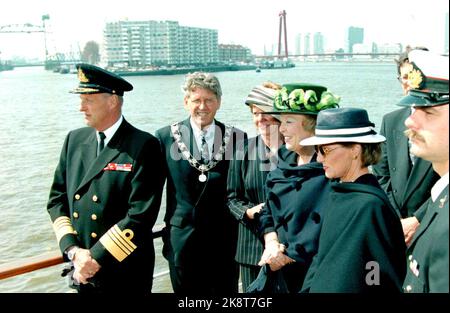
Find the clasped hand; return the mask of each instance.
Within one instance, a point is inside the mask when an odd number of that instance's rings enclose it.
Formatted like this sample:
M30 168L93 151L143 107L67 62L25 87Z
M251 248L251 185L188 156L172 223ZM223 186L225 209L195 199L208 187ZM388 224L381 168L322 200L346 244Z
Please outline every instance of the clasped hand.
M97 273L100 268L100 266L96 260L91 257L90 250L84 249L79 248L76 252L75 258L74 258L73 262L75 270L74 269L73 279L82 284L87 284L88 282L87 280L92 277Z
M285 250L285 245L281 244L276 240L271 240L265 244L265 248L260 261L260 262L257 264L261 266L267 263L272 271L276 271L288 264L296 261L284 254Z

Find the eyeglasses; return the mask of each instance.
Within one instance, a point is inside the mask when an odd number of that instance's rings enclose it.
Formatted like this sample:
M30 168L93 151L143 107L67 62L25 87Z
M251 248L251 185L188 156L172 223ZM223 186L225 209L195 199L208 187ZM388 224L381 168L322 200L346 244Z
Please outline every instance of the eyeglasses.
M408 74L404 74L403 76L398 75L397 78L400 83L405 83L408 79Z
M329 155L330 153L331 152L341 147L342 146L337 146L333 148L329 148L321 146L315 146L315 149L316 153L319 153L325 157Z

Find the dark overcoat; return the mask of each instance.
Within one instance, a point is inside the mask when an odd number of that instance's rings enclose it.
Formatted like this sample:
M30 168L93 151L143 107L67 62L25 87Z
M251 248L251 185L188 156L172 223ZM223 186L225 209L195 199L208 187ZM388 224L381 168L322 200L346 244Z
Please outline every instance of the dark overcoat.
M430 162L417 157L413 167L410 161L408 139L404 134L406 128L404 122L410 114L410 107L397 110L387 114L383 118L380 131L380 134L386 137L386 141L382 145L382 156L380 162L373 166L373 172L377 177L382 188L386 192L391 203L398 213L403 218L412 216L430 196L430 190L439 177L433 170ZM420 220L423 214L416 216Z
M205 173L208 179L204 182L199 181L200 171L195 168L188 162L175 141L170 126L157 130L156 135L160 141L164 163L166 182L166 211L164 219L166 226L163 237L164 244L163 253L169 262L172 284L175 293L194 294L219 294L237 292L237 281L238 277L237 266L234 260L237 236L237 224L231 215L226 205L227 193L227 178L229 161L233 156L235 143L246 135L241 131L233 128L223 159L214 167ZM200 160L200 155L194 137L189 118L179 123L181 139L194 159ZM215 120L216 124L213 155L222 144L225 134L225 125Z
M322 215L326 208L325 204L330 188L329 180L325 178L322 164L315 162L297 166L297 153L287 150L283 145L279 150L279 161L277 169L269 173L266 183L267 193L267 200L260 216L260 236L273 231L277 233L279 242L286 246L285 254L296 261L291 266L287 265L283 268L289 288L291 292L301 287L305 273L318 249L318 242L322 221Z
M426 293L430 292L449 293L449 199L448 195L449 191L448 185L438 197L434 203L431 199L423 205L427 206L426 212L407 252L407 274L403 286L405 292Z
M148 133L138 130L124 120L100 155L96 158L97 142L95 129L87 127L72 131L66 137L51 188L47 209L50 215L60 248L63 252L69 247L75 245L85 249L90 249L92 256L101 265L101 269L94 277L99 287L116 292L128 292L136 289L142 292L150 292L151 288L154 263L154 251L152 235L152 229L158 214L163 183L161 154L158 140Z
M343 183L333 182L330 195L328 208L324 216L319 242L319 249L309 269L302 287L302 292L321 293L336 293L401 292L401 287L405 272L404 260L406 248L400 221L385 194L379 186L374 175L364 175L366 180L372 180L371 184L361 183Z

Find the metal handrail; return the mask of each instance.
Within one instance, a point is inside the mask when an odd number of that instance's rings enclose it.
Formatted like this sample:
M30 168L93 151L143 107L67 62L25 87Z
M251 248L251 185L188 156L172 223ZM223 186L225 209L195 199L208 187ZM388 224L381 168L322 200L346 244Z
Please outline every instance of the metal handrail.
M13 261L2 264L0 264L0 280L20 275L26 273L46 268L63 263L64 260L60 251L52 251L40 255L26 258L22 259L18 261ZM155 226L152 230L152 235L153 239L161 237L163 232L164 224L160 224ZM169 271L155 274L156 277L166 275Z

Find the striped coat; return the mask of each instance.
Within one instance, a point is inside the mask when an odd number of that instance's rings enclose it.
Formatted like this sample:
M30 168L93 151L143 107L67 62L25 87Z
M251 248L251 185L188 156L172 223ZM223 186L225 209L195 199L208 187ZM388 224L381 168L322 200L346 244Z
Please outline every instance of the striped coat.
M239 222L239 231L237 249L235 259L239 264L257 265L261 257L263 250L263 246L257 235L258 227L258 219L251 220L247 218L245 212L249 209L261 203L265 202L266 196L264 188L267 175L272 167L277 165L268 158L269 150L264 143L260 136L248 140L241 155L237 154L235 158L230 164L228 179L228 200L227 204L231 213Z

